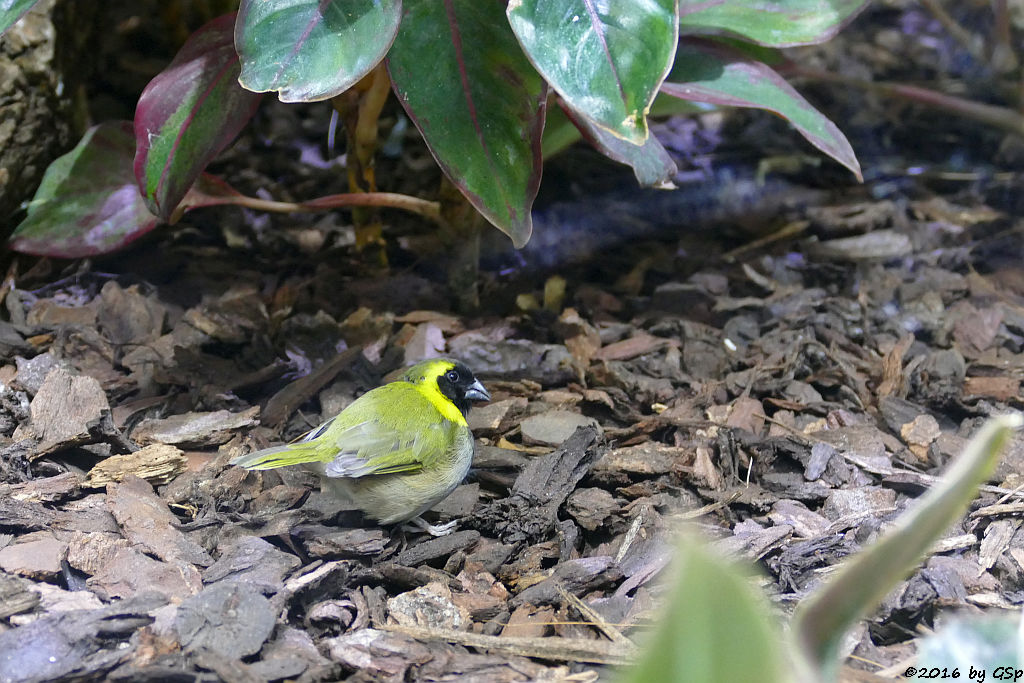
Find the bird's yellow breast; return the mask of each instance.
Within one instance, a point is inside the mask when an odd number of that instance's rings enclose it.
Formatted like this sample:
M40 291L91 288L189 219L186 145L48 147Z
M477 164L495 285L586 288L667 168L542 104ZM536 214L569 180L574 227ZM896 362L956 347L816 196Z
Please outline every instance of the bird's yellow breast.
M416 390L422 394L430 403L434 407L439 411L444 418L457 425L463 426L467 425L466 419L452 401L441 393L439 386L434 382L413 383Z

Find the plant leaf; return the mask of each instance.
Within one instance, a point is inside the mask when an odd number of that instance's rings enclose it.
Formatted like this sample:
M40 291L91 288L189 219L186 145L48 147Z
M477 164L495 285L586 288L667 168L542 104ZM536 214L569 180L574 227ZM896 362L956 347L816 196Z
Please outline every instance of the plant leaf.
M1021 629L1021 613L1011 615L958 616L947 622L931 634L921 638L918 643L918 663L923 670L946 667L950 671L959 668L963 674L972 670L993 671L1001 666L1010 671L1021 668L1024 661L1024 641ZM965 681L977 680L967 675Z
M638 146L615 136L606 130L599 127L573 111L565 110L566 115L578 128L586 140L607 157L632 168L639 184L644 187L664 186L672 181L678 171L676 164L655 136L651 134L642 145Z
M0 35L15 23L36 4L40 0L4 0L0 2Z
M837 654L846 631L864 614L879 604L891 588L908 574L937 539L964 512L976 493L977 487L991 475L1013 431L1024 425L1024 418L1019 413L999 416L989 419L968 443L963 454L956 458L942 480L931 488L882 538L844 563L825 585L798 605L793 617L792 631L808 680L830 680L838 663Z
M785 47L821 43L831 38L854 18L869 4L869 0L763 0L756 2L741 2L734 0L681 0L679 15L681 34L733 35L764 46Z
M388 57L388 67L396 93L444 172L485 218L511 237L516 248L526 245L532 231L531 208L541 180L541 134L544 122L546 87L522 52L505 19L502 3L488 0L406 0L407 10L398 35Z
M767 109L785 118L814 146L852 171L858 179L862 179L859 163L849 142L836 125L814 108L780 76L770 68L722 45L707 41L685 40L680 42L674 67L661 89L662 93L688 100L723 105Z
M90 129L74 149L57 159L47 168L40 186L28 207L28 215L14 231L9 244L11 249L24 253L63 258L77 258L106 253L122 247L157 226L160 220L150 213L138 191L132 167L135 144L131 121L103 123Z
M789 680L783 671L781 629L771 619L765 596L755 590L749 577L735 565L713 554L697 539L685 538L675 557L677 576L654 633L645 645L645 650L636 667L626 672L622 679L627 683L648 683L652 681L686 681L690 683L720 683L726 681L755 681L773 683Z
M237 83L239 67L232 40L234 15L225 15L209 22L191 36L170 64L147 85L138 102L135 118L136 152L134 169L140 190L151 211L166 221L170 219L180 201L209 162L233 140L253 115L262 96L243 89Z
M669 71L676 48L678 29L677 0L608 0L598 3L591 0L511 0L507 8L508 21L527 55L539 72L570 107L619 138L641 145L648 139L646 118L659 86Z
M277 91L282 102L316 101L330 98L350 88L382 60L396 36L401 18L401 0L242 0L235 32L235 45L241 58L241 72L239 80L243 87L256 92ZM429 64L430 58L420 55Z

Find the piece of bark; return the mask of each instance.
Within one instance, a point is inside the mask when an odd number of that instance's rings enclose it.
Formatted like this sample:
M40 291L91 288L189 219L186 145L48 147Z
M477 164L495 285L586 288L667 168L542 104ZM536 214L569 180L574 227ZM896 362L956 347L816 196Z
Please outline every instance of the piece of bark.
M194 566L184 563L172 563L158 561L134 548L124 548L118 547L106 558L107 562L85 581L89 589L105 600L112 600L116 598L130 598L151 592L155 592L169 599L178 601L197 593L202 589L201 576Z
M166 484L187 469L187 461L183 452L175 446L162 444L152 444L132 453L112 456L101 461L90 470L83 485L92 488L101 488L111 483L121 482L129 475L143 479L155 485Z
M515 608L501 632L501 637L514 637L537 638L549 635L552 629L552 623L554 619L554 609L549 606L539 608L533 605L526 603Z
M311 556L321 558L371 556L380 554L386 548L389 538L382 528L333 529L319 525L302 525L293 530L292 535L303 540L307 551Z
M140 345L152 342L161 336L166 315L166 307L155 295L146 296L140 293L138 285L131 285L127 289L123 288L113 279L104 284L100 292L97 322L107 340L116 345Z
M266 594L275 593L284 585L284 577L301 566L299 559L293 555L282 551L260 538L247 536L238 539L226 549L218 560L203 572L203 581L207 586L219 583L236 582L256 591Z
M276 621L276 615L270 600L236 582L230 582L212 586L187 599L179 606L174 622L174 629L184 650L188 652L207 650L235 659L255 654L271 635Z
M320 391L359 356L362 349L355 347L342 352L309 374L292 382L274 395L267 403L261 414L260 420L263 425L273 428L280 427L300 405Z
M520 427L524 444L557 447L567 440L579 427L591 427L600 431L600 427L595 419L570 411L554 410L530 416L521 421Z
M36 607L40 602L40 595L32 590L32 583L19 577L0 572L0 619L5 619L13 615L29 611Z
M425 664L438 655L437 652L406 635L368 628L347 633L325 641L329 657L333 660L353 669L363 672L374 680L385 680L398 681L405 680L405 672L411 667Z
M426 585L397 595L387 601L389 616L401 625L435 629L460 629L469 624L468 615L464 614L452 600L451 590L441 582L432 582Z
M40 532L21 538L18 542L0 549L0 569L12 574L43 581L52 581L61 574L61 564L67 549L67 544L60 541L48 532Z
M619 506L610 492L600 488L581 488L573 492L568 498L566 505L566 510L580 526L592 532L602 526L609 516L618 510Z
M404 364L408 366L429 358L435 358L443 355L445 350L445 340L443 332L440 327L430 322L426 322L416 326L412 335L404 345Z
M153 444L157 443L178 445L184 448L203 448L221 445L231 439L237 431L258 424L259 406L253 407L237 413L221 410L210 412L191 412L160 419L148 419L141 422L132 433L132 437L140 444Z
M963 392L964 396L985 397L1000 401L1007 401L1019 398L1021 394L1021 380L1010 376L979 376L975 377L966 377L963 386Z
M528 402L525 397L514 397L507 399L493 402L473 409L466 420L474 434L481 435L489 435L501 431L511 425L513 418L519 415L526 409Z
M111 515L105 511L91 509L80 501L72 501L79 504L75 509L66 504L65 510L53 510L40 503L27 501L19 501L6 496L0 496L0 527L14 527L23 532L41 530L78 531L88 532L93 531L118 531L117 524Z
M100 533L76 533L69 543L68 547L67 560L70 566L86 574L93 575L100 571L109 564L118 550L131 547L130 542L119 535L99 532Z
M526 589L510 600L510 605L514 607L527 603L539 605L559 604L562 599L559 586L571 593L577 595L622 579L623 573L613 558L606 556L580 558L559 563L555 568L550 577Z
M627 360L656 351L667 345L679 343L662 337L656 337L646 333L640 333L633 337L606 345L593 354L593 358L604 361Z
M40 600L38 605L32 613L13 615L9 618L9 623L13 626L22 626L38 619L42 616L60 612L101 609L104 605L98 596L88 590L65 590L55 585L44 582L32 582L31 591L38 596Z
M399 554L396 559L397 563L406 566L416 566L442 557L446 557L458 550L464 550L476 544L480 538L480 532L473 530L463 530L448 535L430 539L413 546Z
M157 496L149 483L137 477L128 476L122 483L108 485L107 501L108 507L121 527L126 538L142 550L166 561L186 563L205 567L213 564L213 560L206 551L175 527L177 520L167 507L166 503Z
M66 472L55 476L36 479L9 487L0 485L0 496L8 495L15 500L53 503L70 497L77 492L81 483L81 479L79 475L73 472Z
M483 506L472 521L477 527L505 543L532 542L543 539L554 529L557 518L557 511L582 478L590 471L600 454L597 444L597 429L582 426L560 448L549 454L532 459L516 479L510 497Z
M681 471L682 468L694 464L694 450L650 441L637 445L610 449L594 465L595 472L622 472L645 475L655 475Z
M471 514L475 508L480 498L480 484L475 482L470 484L463 484L459 486L447 497L432 507L431 511L438 514L441 521L463 518Z
M85 611L75 611L52 614L22 626L0 633L0 681L20 683L66 680L101 680L106 672L131 657L136 647L130 639L135 632L153 621L149 613L167 602L163 597L150 594L134 600L122 601L101 609Z
M109 415L109 405L105 394L99 382L91 377L74 375L65 368L58 366L51 371L30 404L31 422L27 429L19 428L14 438L24 438L29 434L39 441L30 457L34 459L68 448L98 441L98 437L91 433L90 426L98 423L104 414Z

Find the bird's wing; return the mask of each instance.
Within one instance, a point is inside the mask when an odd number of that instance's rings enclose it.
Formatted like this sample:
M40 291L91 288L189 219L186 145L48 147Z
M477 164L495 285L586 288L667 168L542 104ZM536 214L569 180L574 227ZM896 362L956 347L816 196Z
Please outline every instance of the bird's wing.
M445 452L451 423L429 413L426 418L416 419L423 397L411 384L393 383L368 392L354 402L340 414L317 427L298 442L269 448L235 458L231 463L251 469L268 469L297 464L322 463L324 474L329 477L354 478L370 475L418 471ZM382 412L378 408L382 400L388 402L396 409Z
M325 474L330 477L354 478L363 476L418 471L445 446L444 425L437 424L412 432L390 428L373 419L350 426L334 435L333 445L337 449L333 458L325 465Z

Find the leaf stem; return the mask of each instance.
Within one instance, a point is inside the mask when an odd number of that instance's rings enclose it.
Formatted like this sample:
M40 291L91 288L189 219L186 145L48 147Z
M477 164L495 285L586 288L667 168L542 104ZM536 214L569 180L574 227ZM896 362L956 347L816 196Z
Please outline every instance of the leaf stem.
M438 223L442 221L439 203L398 193L380 192L370 193L348 193L329 195L302 202L287 202L268 200L242 195L221 196L217 198L217 204L230 204L263 211L279 213L309 212L326 211L331 209L361 206L392 208L418 214Z

